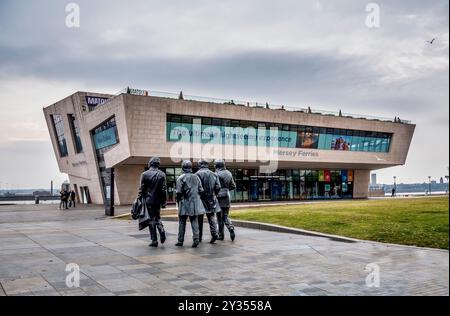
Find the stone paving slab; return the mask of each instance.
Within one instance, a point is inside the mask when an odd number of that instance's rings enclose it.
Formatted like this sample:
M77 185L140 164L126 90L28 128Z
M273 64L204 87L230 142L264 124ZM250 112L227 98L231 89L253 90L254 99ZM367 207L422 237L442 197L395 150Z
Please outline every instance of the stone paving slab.
M138 231L134 221L105 219L102 209L83 209L65 212L50 209L42 204L40 212L34 207L15 208L10 210L5 206L0 206L0 295L45 295L58 296L110 295L123 296L148 295L300 295L449 295L449 258L448 251L433 250L363 242L348 243L324 238L237 228L237 239L234 243L227 239L212 246L206 242L196 249L190 248L190 229L188 225L185 247L175 248L177 226L176 222L165 222L168 238L166 244L155 249L148 247L147 231ZM65 281L68 273L64 270L69 262L80 265L80 288L68 288ZM380 288L366 287L366 265L376 262L380 269Z

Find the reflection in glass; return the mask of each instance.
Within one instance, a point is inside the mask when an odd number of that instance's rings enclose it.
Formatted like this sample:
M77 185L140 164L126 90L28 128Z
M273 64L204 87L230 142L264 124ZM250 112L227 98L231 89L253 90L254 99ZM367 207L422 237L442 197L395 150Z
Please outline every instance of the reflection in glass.
M195 142L253 146L274 146L284 148L299 148L346 151L389 152L392 134L376 132L363 131L294 125L267 123L248 121L226 120L228 119L197 117L167 114L167 141ZM194 129L193 123L200 124Z

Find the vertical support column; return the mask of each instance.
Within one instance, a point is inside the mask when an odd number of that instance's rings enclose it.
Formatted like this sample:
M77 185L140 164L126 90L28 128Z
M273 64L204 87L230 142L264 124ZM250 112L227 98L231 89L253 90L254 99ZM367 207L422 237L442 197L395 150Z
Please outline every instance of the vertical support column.
M108 216L114 216L115 209L114 208L114 194L115 196L114 187L115 189L114 180L114 168L111 168L106 171L108 175L109 180L108 182L110 183L105 183L105 215Z
M354 173L354 181L353 194L353 198L358 199L364 199L368 198L368 190L370 178L370 170L355 170Z

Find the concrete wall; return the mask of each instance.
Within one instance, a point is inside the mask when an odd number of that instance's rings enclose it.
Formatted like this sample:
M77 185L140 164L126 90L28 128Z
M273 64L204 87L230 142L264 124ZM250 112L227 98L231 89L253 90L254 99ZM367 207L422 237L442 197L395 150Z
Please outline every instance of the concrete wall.
M370 170L355 170L354 173L354 178L353 197L356 199L368 198L368 189L370 177Z
M382 189L378 189L376 190L369 190L368 195L368 197L385 197L385 191Z
M144 172L144 166L136 165L123 165L115 167L115 177L116 191L118 194L116 199L116 203L120 205L131 204L135 199L137 195L139 187L141 174Z

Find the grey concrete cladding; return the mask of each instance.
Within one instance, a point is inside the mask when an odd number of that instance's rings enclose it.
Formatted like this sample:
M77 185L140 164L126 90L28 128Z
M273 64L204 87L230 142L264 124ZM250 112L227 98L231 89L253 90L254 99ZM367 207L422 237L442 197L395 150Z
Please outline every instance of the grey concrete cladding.
M114 167L116 172L115 199L117 204L130 204L135 197L140 174L149 157L154 155L161 156L163 166L180 166L170 158L171 143L166 141L166 113L174 114L224 118L229 119L243 119L253 121L360 130L375 131L393 134L389 153L358 152L308 149L317 153L317 155L278 156L278 168L333 169L351 169L355 171L353 193L355 198L367 198L370 170L385 168L404 164L407 156L416 125L374 120L268 109L260 108L147 96L140 96L128 94L122 94L115 96L109 101L93 111L83 111L87 108L86 96L113 97L109 95L87 92L77 92L72 95L45 108L44 112L60 171L68 174L71 182L81 186L88 186L93 203L104 203L95 157L95 153L89 131L111 117L115 115L120 143L104 154L106 167ZM234 145L235 162L230 161L230 157L213 157L226 159L229 167L238 167L255 168L259 166L259 162L248 162L249 157L255 156L256 147L248 146L244 148ZM56 139L51 121L51 114L59 114L63 115L65 133L69 155L63 158L59 157ZM68 114L74 114L79 124L84 151L76 155L73 136L69 128ZM260 160L270 157L263 155Z

